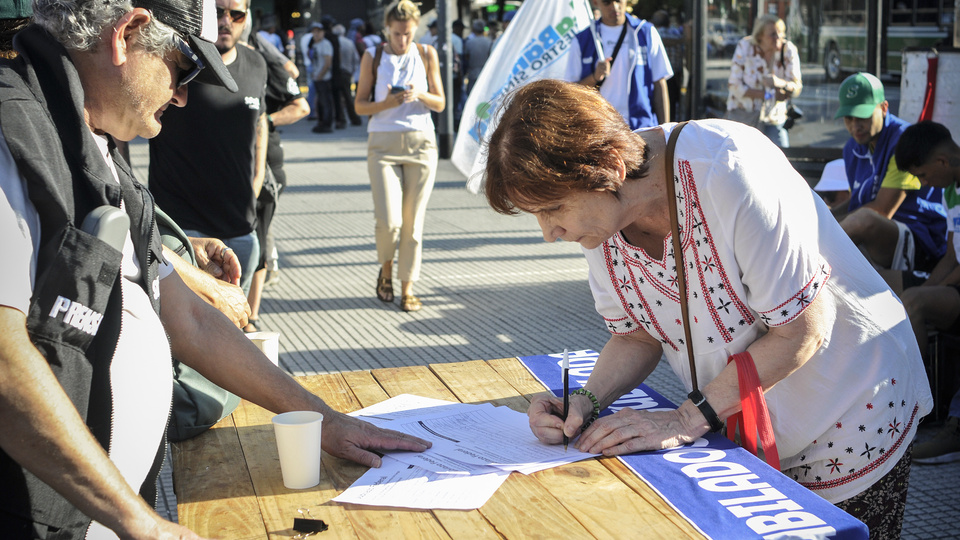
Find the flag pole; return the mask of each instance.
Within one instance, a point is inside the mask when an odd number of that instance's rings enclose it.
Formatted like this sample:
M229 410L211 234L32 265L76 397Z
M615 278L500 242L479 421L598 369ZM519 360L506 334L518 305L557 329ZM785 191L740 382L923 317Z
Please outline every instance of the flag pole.
M586 5L587 11L591 16L591 20L589 24L589 27L594 40L597 51L598 58L598 62L602 59L604 59L603 53L602 43L597 30L596 21L593 17L594 10L590 0L583 0L583 3Z

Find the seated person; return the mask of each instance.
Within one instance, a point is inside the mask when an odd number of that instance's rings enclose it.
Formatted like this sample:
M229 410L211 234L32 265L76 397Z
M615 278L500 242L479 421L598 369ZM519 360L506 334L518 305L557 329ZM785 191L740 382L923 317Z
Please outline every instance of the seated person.
M857 73L844 80L839 91L840 106L834 118L842 118L851 138L844 147L843 157L851 195L849 202L836 205L832 209L844 230L877 269L929 272L945 252L945 224L940 188L921 185L917 178L898 165L894 150L901 135L909 124L890 113L881 81L869 73Z
M921 286L909 288L903 292L902 299L925 360L927 353L927 326L955 334L960 332L960 264L957 257L960 228L960 149L945 126L932 122L922 122L905 129L895 150L896 161L906 170L917 177L923 185L943 190L949 228L946 254L931 271L930 276ZM933 439L916 445L914 449L913 461L919 463L945 463L960 460L960 391L950 402L947 420L943 428Z
M849 202L850 195L849 186L847 182L845 168L843 159L841 158L829 162L825 165L820 178L814 189L824 200L828 206L833 207Z

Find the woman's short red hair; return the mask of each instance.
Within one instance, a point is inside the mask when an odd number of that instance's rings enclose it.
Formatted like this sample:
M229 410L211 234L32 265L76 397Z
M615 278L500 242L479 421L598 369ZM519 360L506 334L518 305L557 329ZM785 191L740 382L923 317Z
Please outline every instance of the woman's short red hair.
M510 214L551 206L573 192L583 192L607 190L617 192L622 184L618 172L617 156L624 161L628 179L645 176L648 168L643 139L632 132L623 117L593 88L557 80L544 79L532 82L516 90L506 99L496 128L488 140L485 186L485 193L491 207L499 213Z

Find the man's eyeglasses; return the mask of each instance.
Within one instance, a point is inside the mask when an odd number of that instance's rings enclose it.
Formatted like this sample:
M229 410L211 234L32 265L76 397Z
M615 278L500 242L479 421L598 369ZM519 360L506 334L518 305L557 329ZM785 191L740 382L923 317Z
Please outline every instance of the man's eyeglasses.
M177 82L177 88L182 87L190 82L199 75L200 71L204 68L204 63L197 54L193 51L185 40L178 36L173 36L174 43L180 52L195 65L194 69L190 70L180 70L180 75Z
M217 6L216 10L217 20L219 20L223 17L225 13L229 13L230 19L235 23L240 23L244 21L246 17L246 11L238 10L226 10Z

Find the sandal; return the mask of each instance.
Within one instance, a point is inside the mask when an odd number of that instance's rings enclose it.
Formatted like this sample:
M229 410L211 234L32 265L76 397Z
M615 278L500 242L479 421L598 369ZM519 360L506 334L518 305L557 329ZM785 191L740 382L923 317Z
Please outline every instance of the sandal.
M422 304L421 300L417 297L411 294L402 296L401 302L400 306L403 311L407 312L411 312L418 311L422 308Z
M258 318L248 318L248 322L246 326L243 327L243 333L255 333L260 331L257 325L259 321Z
M377 298L383 302L390 303L394 301L394 296L391 277L382 277L382 267L378 274L376 292Z

